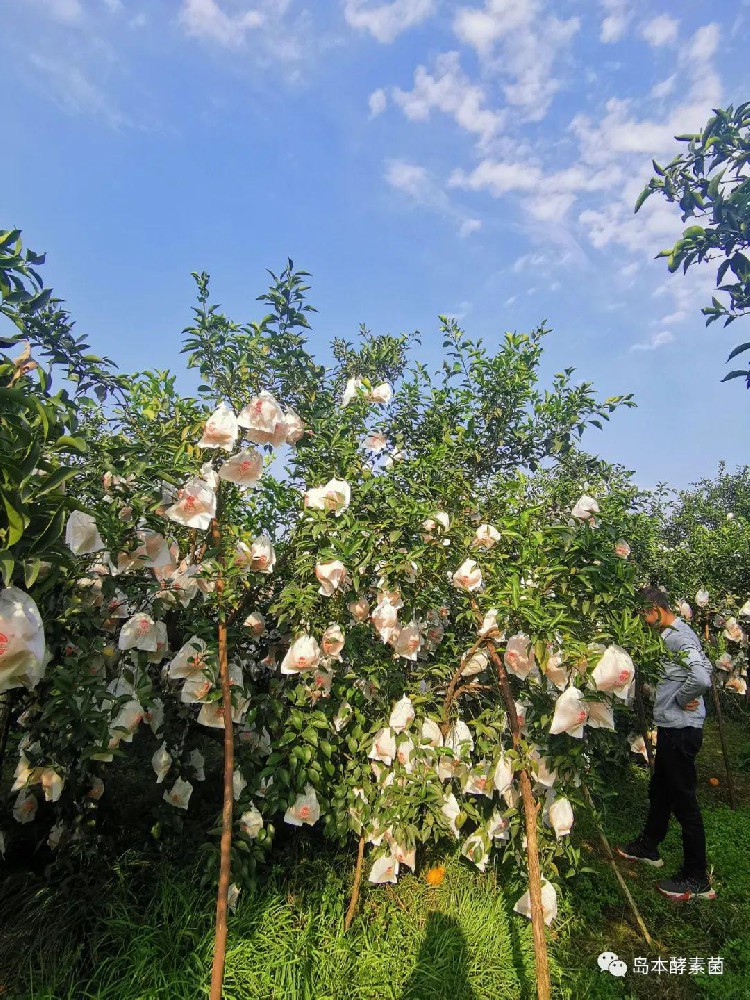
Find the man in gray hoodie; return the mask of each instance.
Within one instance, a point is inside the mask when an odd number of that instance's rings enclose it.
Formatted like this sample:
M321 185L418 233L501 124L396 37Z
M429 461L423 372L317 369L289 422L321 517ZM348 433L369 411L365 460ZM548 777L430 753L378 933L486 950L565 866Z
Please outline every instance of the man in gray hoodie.
M682 901L694 898L714 899L716 894L710 884L707 874L705 833L697 796L696 756L702 745L702 729L706 713L702 695L710 688L712 667L702 648L698 637L685 621L672 612L666 593L655 587L646 587L639 592L642 613L648 625L659 630L670 657L665 661L663 674L656 688L653 715L657 730L657 742L654 768L649 787L649 813L642 832L634 841L616 849L622 857L660 867L664 864L657 848L666 835L672 813L681 825L684 857L682 868L673 878L659 882L657 887L666 897Z

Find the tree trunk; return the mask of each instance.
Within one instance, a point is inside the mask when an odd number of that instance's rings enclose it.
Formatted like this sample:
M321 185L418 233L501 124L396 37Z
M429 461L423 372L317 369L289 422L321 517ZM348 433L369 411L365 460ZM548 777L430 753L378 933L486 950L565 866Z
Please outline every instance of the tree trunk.
M525 768L518 773L524 814L527 843L527 860L531 916L534 945L538 1000L551 1000L551 989L541 891L541 878L537 834L537 818L538 806L534 799L529 774ZM489 653L496 667L502 694L511 725L513 745L516 750L520 743L520 726L511 687L503 661L494 648L490 646Z
M219 569L216 585L217 602L219 610L218 637L218 656L224 719L224 770L222 828L220 848L220 867L217 898L214 946L210 1000L221 1000L226 950L228 895L231 873L231 854L233 807L234 735L231 711L232 707L228 663L226 614L222 599L225 585L223 556L219 553ZM218 520L213 520L212 525L212 543L220 550L221 534Z

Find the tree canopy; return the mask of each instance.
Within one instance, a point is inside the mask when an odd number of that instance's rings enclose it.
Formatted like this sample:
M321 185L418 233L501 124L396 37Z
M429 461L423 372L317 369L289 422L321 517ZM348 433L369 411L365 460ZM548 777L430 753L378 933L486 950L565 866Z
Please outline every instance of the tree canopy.
M694 264L719 261L716 276L717 289L727 295L728 303L713 296L711 305L703 308L707 326L722 318L726 326L750 312L750 259L747 254L750 238L750 101L735 108L716 109L701 133L677 135L676 140L687 144L687 150L679 154L665 168L653 161L655 174L641 193L635 207L636 213L651 194L659 192L670 202L677 202L682 213L682 221L699 220L686 228L673 246L660 252L657 256L666 258L669 270L674 273L681 265L685 274ZM743 378L750 389L750 368L732 370L721 381ZM750 340L736 346L729 355L727 362L750 350Z

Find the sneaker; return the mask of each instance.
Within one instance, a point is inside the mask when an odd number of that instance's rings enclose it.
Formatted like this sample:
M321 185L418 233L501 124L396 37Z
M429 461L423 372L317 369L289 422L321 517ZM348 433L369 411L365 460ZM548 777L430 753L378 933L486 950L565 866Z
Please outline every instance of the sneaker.
M646 845L639 839L638 838L621 847L617 845L616 850L619 855L627 860L643 862L652 866L658 868L663 866L663 861L660 857L657 849Z
M716 898L716 893L706 876L688 876L680 870L672 879L663 880L657 884L657 889L665 896L675 901L685 901L698 898L712 900Z

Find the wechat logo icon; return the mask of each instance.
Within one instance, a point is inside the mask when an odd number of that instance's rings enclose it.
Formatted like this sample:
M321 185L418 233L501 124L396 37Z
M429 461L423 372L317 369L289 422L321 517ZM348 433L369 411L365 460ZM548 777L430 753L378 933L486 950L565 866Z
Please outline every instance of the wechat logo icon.
M604 951L598 957L597 962L601 971L607 971L612 975L616 977L625 977L627 970L627 965L624 961L620 960L616 954L609 951Z

